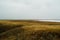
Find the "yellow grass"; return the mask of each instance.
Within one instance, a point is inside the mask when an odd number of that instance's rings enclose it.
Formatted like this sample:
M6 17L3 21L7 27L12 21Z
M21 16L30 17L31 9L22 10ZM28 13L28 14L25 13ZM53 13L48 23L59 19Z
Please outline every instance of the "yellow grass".
M23 29L24 28L34 30L48 30L52 29L56 30L60 30L60 24L59 26L60 23L56 22L45 22L41 21L43 22L39 21L41 22L37 21L35 21L31 20L33 21L29 20L31 21L27 20L28 21L24 20L20 20L22 21L16 20L18 21L14 20L15 21L11 20L1 20L0 23L2 23L8 25L12 25L10 24L18 25L16 24L20 25L24 25ZM50 24L51 24L51 25L50 26Z

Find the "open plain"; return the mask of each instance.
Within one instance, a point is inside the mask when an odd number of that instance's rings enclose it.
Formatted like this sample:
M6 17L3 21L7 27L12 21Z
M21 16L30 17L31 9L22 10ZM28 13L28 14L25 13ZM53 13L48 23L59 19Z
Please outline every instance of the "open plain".
M0 40L60 40L60 22L49 22L45 21L44 23L44 21L40 21L30 20L0 20Z

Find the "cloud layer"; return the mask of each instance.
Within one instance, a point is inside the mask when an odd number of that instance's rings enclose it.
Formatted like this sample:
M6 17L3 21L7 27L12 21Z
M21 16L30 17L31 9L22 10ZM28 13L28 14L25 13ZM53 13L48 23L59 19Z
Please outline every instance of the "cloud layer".
M60 19L60 0L0 0L0 19Z

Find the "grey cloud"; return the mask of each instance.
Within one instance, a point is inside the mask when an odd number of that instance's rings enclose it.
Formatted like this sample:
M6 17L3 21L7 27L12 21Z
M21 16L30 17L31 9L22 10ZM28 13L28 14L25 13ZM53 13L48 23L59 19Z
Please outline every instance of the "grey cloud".
M59 15L60 11L59 12L60 9L60 2L59 4L60 0L0 0L0 19L60 19L60 13Z

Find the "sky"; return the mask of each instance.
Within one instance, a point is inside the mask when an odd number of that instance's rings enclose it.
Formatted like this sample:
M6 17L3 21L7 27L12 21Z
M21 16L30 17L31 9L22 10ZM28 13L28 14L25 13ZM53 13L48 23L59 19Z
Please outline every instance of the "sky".
M60 0L0 0L0 19L60 19Z

